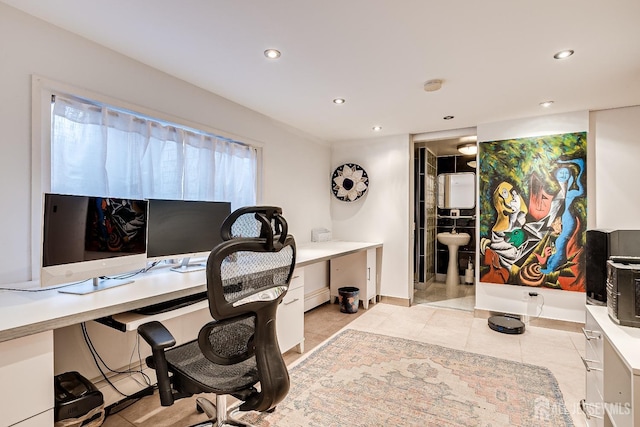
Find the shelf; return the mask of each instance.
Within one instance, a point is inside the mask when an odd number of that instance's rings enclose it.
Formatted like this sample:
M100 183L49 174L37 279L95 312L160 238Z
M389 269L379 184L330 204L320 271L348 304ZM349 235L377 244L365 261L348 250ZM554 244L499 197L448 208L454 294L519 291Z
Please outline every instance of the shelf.
M130 312L126 312L114 315L104 319L96 319L98 322L114 328L123 332L135 331L142 324L152 321L157 321L161 322L178 317L204 309L208 309L208 300L204 300L187 306L161 313L151 315L147 315Z

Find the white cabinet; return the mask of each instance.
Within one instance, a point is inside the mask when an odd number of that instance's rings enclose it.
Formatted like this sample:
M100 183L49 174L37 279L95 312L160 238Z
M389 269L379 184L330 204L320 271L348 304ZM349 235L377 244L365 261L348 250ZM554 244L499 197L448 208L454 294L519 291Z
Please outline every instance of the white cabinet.
M54 390L53 371L53 331L47 331L0 343L0 403L0 426L8 426L24 421L24 425L53 425ZM50 423L45 422L38 424L38 422L50 420Z
M367 256L366 273L366 300L365 304L370 300L375 304L377 301L378 289L377 280L377 249L370 249L366 251ZM367 308L367 304L363 307Z
M586 422L588 427L603 427L604 423L603 388L603 334L602 329L595 320L588 310L583 331L585 338L585 356L582 360L586 371L586 397L581 403L581 408L585 414Z
M363 309L368 309L369 302L375 303L377 295L377 250L373 248L366 251L351 254L331 259L330 264L330 297L332 301L339 297L339 293L338 289L342 287L355 287L359 289L359 298L363 305Z
M583 406L589 426L620 427L633 427L640 426L640 328L626 327L615 324L608 316L606 307L587 306L587 315L585 325L586 344L584 361L587 368L587 395Z
M294 271L288 291L278 308L276 322L278 341L280 348L283 353L294 347L301 355L304 351L304 268L297 267Z

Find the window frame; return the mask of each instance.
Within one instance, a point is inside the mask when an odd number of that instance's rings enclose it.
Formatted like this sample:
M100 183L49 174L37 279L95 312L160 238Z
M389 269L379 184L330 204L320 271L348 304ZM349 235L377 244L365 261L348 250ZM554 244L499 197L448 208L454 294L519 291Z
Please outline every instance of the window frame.
M57 95L87 99L146 116L153 119L175 124L241 142L255 149L257 164L255 188L256 188L256 202L261 205L263 196L263 143L249 138L222 131L200 123L196 123L155 110L118 99L110 97L68 84L49 79L36 75L32 75L31 168L31 264L32 280L39 278L41 259L43 194L51 191L51 97Z

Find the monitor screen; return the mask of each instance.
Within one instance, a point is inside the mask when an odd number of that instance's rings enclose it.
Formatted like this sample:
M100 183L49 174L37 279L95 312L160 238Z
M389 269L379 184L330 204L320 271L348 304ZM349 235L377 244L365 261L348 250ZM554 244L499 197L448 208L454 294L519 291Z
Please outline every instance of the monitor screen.
M147 257L153 260L207 256L213 248L222 241L221 234L221 225L231 211L231 205L227 202L171 200L149 199L149 208L148 237Z
M142 200L55 194L45 194L44 198L42 259L41 268L41 285L46 286L129 272L146 267L147 207L147 202Z

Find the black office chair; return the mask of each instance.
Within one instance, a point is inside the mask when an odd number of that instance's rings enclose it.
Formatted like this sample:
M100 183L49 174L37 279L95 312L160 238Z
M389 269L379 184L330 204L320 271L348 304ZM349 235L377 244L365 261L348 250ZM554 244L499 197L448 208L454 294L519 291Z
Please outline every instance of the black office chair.
M287 234L288 226L279 207L246 207L233 212L224 222L221 230L224 241L213 249L207 261L207 290L211 315L215 319L202 327L196 340L174 347L176 341L161 323L154 321L141 325L137 331L152 347L152 355L147 360L147 364L156 371L161 405L169 406L177 399L205 392L216 394L216 405L201 397L197 398L197 410L206 412L211 421L198 425L221 426L226 425L245 426L249 425L232 417L234 411L272 411L289 391L289 375L278 344L276 333L276 311L288 288L295 263L296 248L294 238ZM232 395L240 401L238 409L227 411L226 395Z

